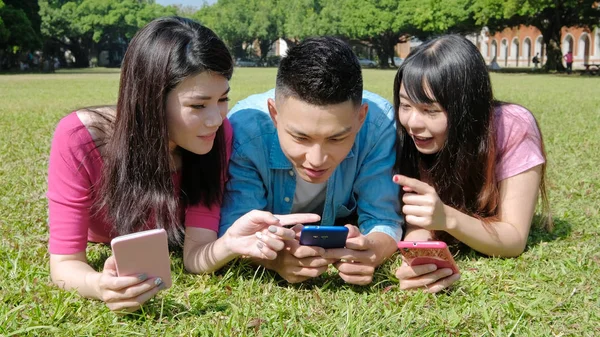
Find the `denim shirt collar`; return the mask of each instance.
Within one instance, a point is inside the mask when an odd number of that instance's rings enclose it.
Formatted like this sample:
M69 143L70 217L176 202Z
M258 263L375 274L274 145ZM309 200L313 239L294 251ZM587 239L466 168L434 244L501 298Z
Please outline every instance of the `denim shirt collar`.
M269 163L269 169L292 169L293 167L291 163L285 155L282 150L279 141L277 133L275 132L272 139L270 152ZM348 159L354 157L354 147L356 146L356 142L352 147L345 159Z

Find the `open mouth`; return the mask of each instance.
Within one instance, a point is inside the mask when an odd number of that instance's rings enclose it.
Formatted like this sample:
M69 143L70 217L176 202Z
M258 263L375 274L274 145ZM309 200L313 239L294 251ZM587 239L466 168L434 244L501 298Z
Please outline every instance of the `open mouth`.
M412 137L414 141L417 146L423 146L428 145L433 141L433 137L421 137L413 135L412 136Z

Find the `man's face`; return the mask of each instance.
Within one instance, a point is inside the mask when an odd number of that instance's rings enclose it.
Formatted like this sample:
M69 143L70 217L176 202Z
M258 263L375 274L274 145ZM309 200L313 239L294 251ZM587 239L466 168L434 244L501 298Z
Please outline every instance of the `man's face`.
M278 96L276 100L269 99L268 104L269 110L277 131L283 153L290 161L301 178L310 183L321 183L326 182L340 162L345 159L353 145L356 136L366 117L368 105L355 106L351 101L333 105L319 106L312 105L293 97Z

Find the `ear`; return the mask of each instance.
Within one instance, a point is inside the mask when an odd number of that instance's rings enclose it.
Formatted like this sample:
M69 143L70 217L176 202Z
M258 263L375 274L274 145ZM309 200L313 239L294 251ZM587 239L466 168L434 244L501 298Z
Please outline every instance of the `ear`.
M270 116L272 120L275 127L276 129L277 127L277 121L278 113L275 102L276 101L271 98L270 97L267 101L267 104Z
M366 118L368 111L368 103L364 102L359 108L358 115L359 113L359 122L361 128L363 124L366 119Z

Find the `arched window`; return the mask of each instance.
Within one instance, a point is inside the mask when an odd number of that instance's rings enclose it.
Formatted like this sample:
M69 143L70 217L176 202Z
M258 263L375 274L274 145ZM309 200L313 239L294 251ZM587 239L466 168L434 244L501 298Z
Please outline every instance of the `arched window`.
M523 42L523 57L526 61L527 67L530 67L530 64L532 56L531 39L528 37L526 37Z
M505 67L507 66L508 62L508 44L506 39L502 39L500 49L500 58L505 62L503 62Z
M596 59L600 58L600 28L597 27L595 30L595 39L594 37L595 50L594 55Z
M587 64L589 63L590 53L591 48L590 47L590 39L588 34L583 32L579 39L578 44L577 53L575 56L579 57L578 58L583 60L583 64Z
M536 40L534 50L535 54L539 54L540 65L544 63L544 55L545 57L544 47L543 36L541 35L536 38Z
M520 47L518 38L516 37L512 39L511 46L511 59L513 59L515 63L515 67L516 65L518 68L519 62L519 56L520 52L519 47Z

